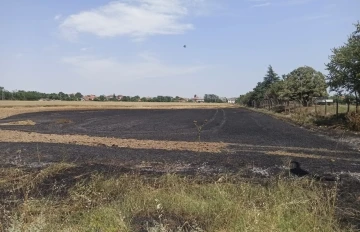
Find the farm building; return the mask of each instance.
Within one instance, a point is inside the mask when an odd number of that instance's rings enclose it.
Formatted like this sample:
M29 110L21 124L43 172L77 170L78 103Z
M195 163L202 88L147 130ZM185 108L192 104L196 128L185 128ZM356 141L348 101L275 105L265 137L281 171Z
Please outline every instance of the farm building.
M334 102L334 100L333 99L319 98L315 100L315 104L323 105L328 104L333 104Z
M235 104L235 102L236 98L229 98L228 100L227 98L227 103L234 104Z
M86 101L93 101L96 97L96 95L87 95L82 98Z
M203 103L204 102L204 98L200 98L196 95L194 95L194 98L190 99L193 101L199 103Z

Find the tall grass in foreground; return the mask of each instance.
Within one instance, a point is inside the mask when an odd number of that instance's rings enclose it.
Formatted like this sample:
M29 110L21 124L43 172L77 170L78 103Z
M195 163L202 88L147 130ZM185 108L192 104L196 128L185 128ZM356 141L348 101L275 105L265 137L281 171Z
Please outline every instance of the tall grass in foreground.
M336 187L326 188L317 183L307 180L287 180L276 178L271 179L262 184L251 182L232 181L223 177L220 181L203 181L198 178L186 178L173 175L167 175L157 178L148 178L136 175L124 175L113 177L107 177L97 174L93 174L90 179L78 181L74 186L69 189L66 196L29 197L22 202L7 220L8 231L178 231L324 231L343 231L335 217ZM26 182L34 190L42 177L48 177L52 174L44 172L36 177L36 183L31 183L28 178ZM11 177L8 182L2 182L0 188L18 188L19 183L11 187L8 183L14 183ZM59 172L59 168L51 167L51 171ZM63 164L62 168L72 168Z

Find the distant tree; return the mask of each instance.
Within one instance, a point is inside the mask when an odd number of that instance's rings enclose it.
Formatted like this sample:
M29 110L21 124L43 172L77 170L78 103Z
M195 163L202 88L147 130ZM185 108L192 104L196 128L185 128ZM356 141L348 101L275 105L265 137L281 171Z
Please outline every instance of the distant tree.
M136 95L138 96L131 97L130 100L132 102L138 102L140 100L140 96Z
M178 102L183 99L178 96L174 97L176 98L172 98L172 101L177 102Z
M121 101L127 102L131 100L131 97L129 96L123 96L121 99Z
M62 93L64 92L59 92L58 95L60 100L64 100L68 98L68 94Z
M240 95L239 100L240 104L248 106L254 106L253 104L255 100L254 99L254 93L255 95L254 91L251 91L243 95Z
M6 99L5 96L5 88L0 86L0 100L5 100Z
M78 101L79 100L84 96L79 92L78 91L75 95L75 97Z
M99 97L99 101L106 101L106 96L104 95L100 95Z
M115 94L114 94L107 100L112 101L118 101L118 100Z
M218 96L214 94L205 94L204 97L204 102L211 103L220 102L220 101L222 102L219 97L220 96Z
M48 95L48 98L52 100L58 100L59 98L58 94L54 93L52 93Z

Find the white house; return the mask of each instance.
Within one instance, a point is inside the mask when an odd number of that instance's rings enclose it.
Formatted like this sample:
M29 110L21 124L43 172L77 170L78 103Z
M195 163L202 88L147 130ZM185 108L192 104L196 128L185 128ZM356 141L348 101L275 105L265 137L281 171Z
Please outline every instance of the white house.
M227 102L230 104L235 104L235 102L236 98L230 98L226 100L228 101Z
M204 98L200 98L196 95L194 95L194 98L190 99L193 101L199 103L203 103L204 102Z

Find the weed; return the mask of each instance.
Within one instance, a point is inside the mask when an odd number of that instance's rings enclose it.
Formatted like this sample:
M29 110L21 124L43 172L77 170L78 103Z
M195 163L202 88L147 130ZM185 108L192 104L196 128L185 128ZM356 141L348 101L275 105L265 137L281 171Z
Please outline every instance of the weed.
M197 133L197 138L200 143L201 139L201 134L203 127L207 124L208 120L206 118L205 121L200 125L196 124L198 123L195 119L194 122L195 127L196 125Z

